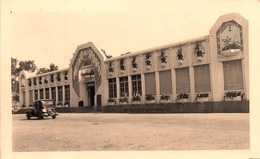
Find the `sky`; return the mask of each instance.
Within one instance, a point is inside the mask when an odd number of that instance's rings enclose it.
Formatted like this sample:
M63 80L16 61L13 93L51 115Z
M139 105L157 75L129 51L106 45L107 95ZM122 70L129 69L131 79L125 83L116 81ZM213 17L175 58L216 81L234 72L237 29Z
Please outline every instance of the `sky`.
M158 1L152 0L134 1L136 0L116 1L81 1L81 3L76 3L77 1L54 1L40 1L37 3L31 0L25 1L14 0L9 3L10 14L9 15L10 19L11 51L11 56L20 60L34 60L38 67L48 67L50 63L54 63L61 68L68 68L70 61L78 45L91 41L110 55L117 56L124 53L137 51L149 48L198 37L208 35L211 28L217 20L219 16L230 13L235 12L240 14L250 21L256 20L256 14L259 14L259 1L237 1L233 0L227 1L223 0L219 1L182 1L166 0Z

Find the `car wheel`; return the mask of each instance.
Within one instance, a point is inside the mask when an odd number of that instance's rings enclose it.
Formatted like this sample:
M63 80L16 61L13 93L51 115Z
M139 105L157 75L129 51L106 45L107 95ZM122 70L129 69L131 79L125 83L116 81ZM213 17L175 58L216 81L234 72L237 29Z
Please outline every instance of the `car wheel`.
M52 116L52 119L55 119L56 117L56 115Z
M29 121L31 117L28 113L27 116L27 118Z
M37 118L38 116L38 119L43 119L43 116L40 114L38 114Z

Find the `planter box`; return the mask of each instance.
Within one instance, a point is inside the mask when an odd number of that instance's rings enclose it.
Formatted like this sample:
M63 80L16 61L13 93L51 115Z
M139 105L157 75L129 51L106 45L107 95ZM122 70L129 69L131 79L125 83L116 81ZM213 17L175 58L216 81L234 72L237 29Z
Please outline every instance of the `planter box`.
M198 61L202 61L203 57L202 56L198 56L197 59Z
M166 63L161 63L161 65L163 68L166 67Z
M227 56L231 56L236 55L239 51L240 53L241 49L232 49L228 50L222 51L222 55Z
M241 96L236 96L238 97L229 98L225 98L225 101L241 101L242 100Z
M183 99L177 99L178 104L179 103L183 103L188 102L189 99L185 99L187 98Z
M184 60L178 60L179 65L182 65Z
M141 104L141 101L132 101L132 104L138 105L136 104Z
M108 105L115 105L115 102L108 102Z
M120 102L120 105L125 105L129 103L126 102Z
M149 66L148 64L146 67L147 70L150 70L151 68L150 64Z
M160 100L160 103L171 103L171 102L170 98L169 100Z
M150 100L145 102L148 104L152 104L155 103L155 100Z
M197 102L208 102L209 100L209 98L199 98L198 97Z

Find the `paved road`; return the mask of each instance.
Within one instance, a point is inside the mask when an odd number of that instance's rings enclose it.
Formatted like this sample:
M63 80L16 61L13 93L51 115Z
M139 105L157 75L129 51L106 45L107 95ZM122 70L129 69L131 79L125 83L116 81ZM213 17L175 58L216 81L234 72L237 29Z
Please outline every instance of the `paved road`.
M35 119L27 120L24 114L19 114L13 115L13 151L82 151L103 150L101 151L118 150L124 151L131 150L218 150L223 149L227 150L238 149L249 149L249 114L111 114L72 113L68 114L61 114L55 119L49 118L42 120Z

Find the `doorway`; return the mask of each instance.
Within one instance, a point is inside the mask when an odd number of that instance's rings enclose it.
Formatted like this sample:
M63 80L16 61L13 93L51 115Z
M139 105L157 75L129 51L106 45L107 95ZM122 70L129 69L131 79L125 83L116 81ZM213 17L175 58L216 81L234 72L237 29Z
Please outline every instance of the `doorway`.
M94 106L95 104L94 98L95 96L95 87L94 83L88 83L87 85L88 99L88 105L90 106Z

